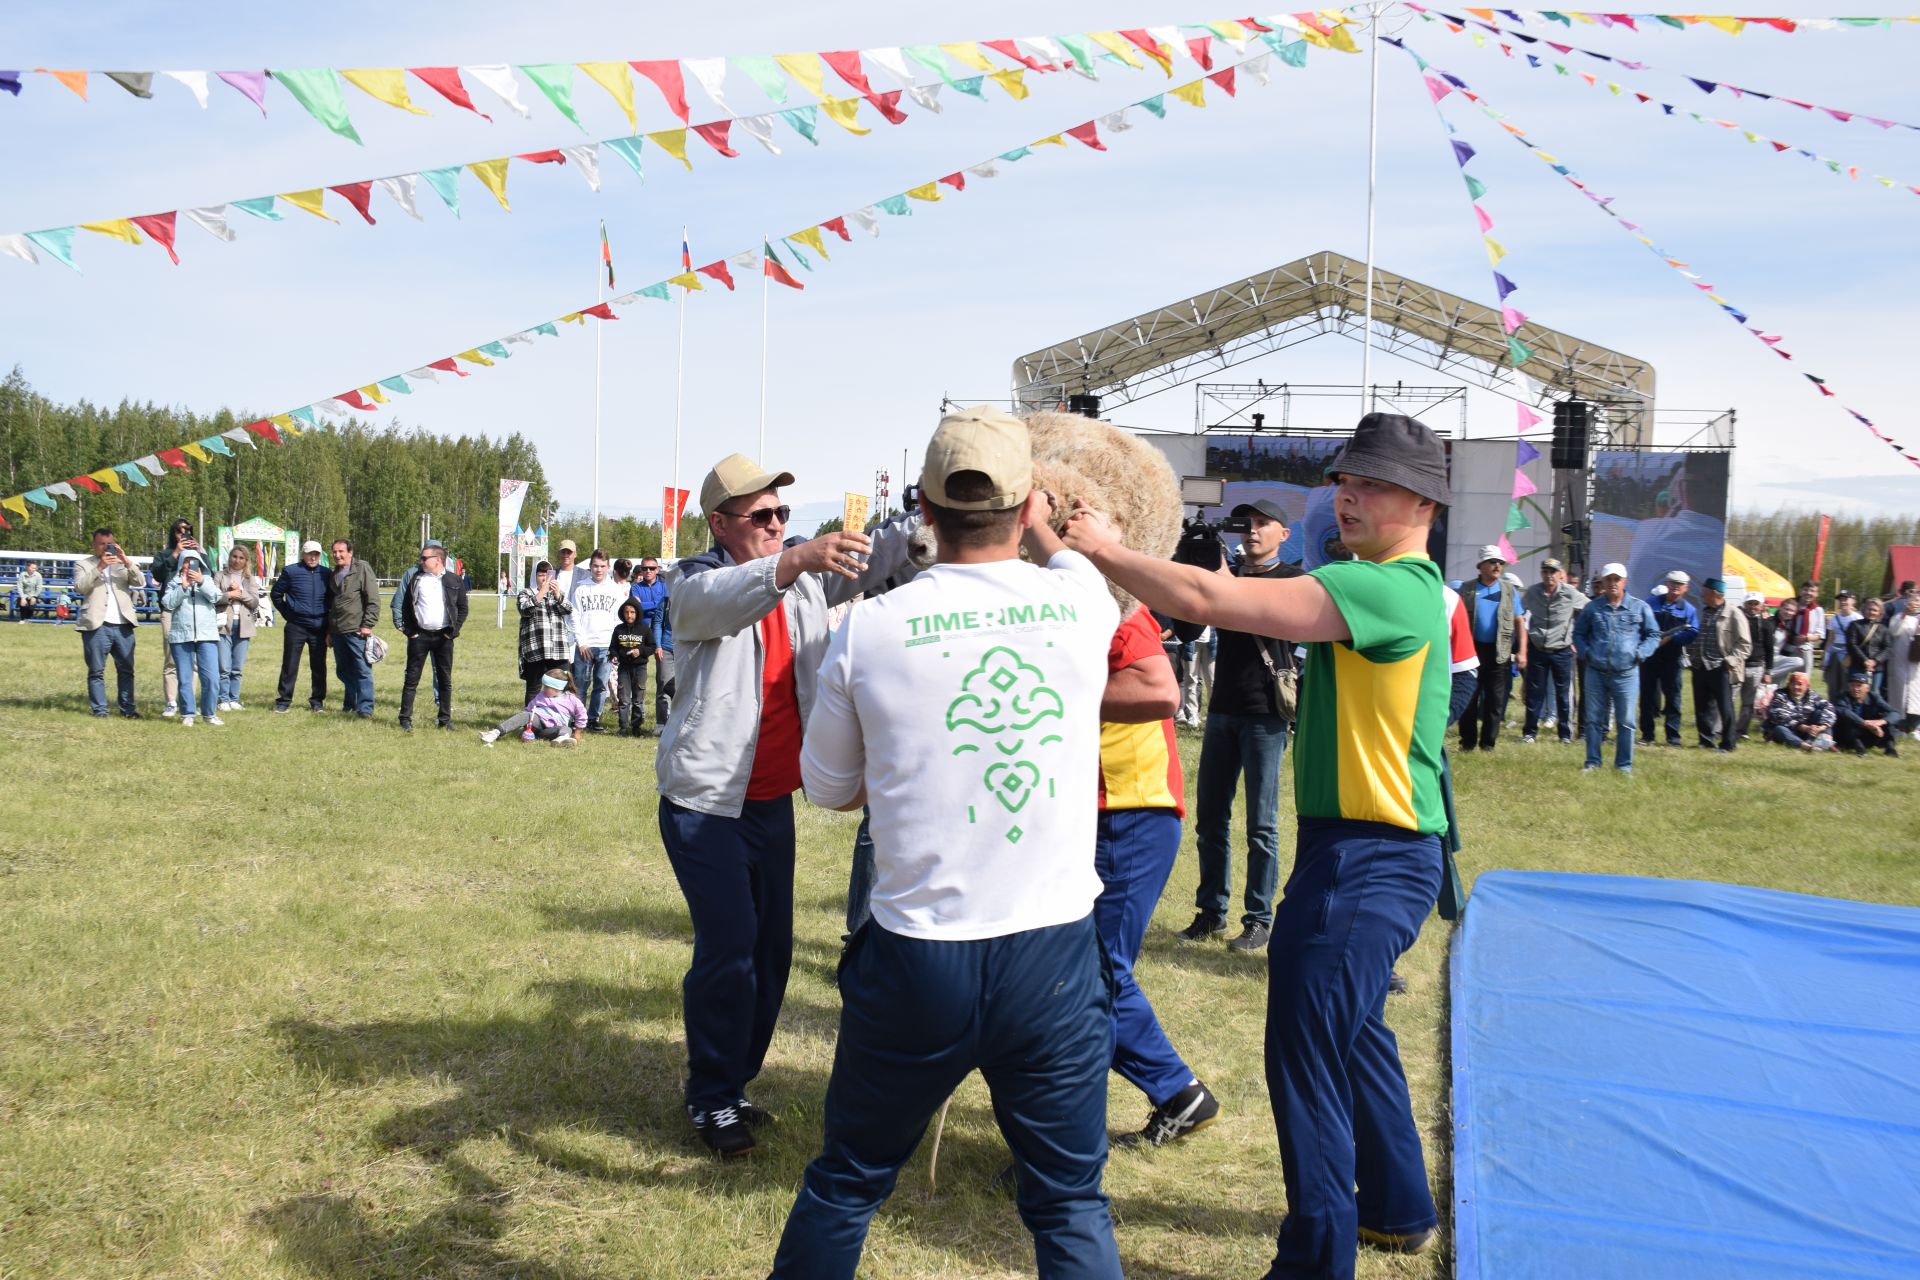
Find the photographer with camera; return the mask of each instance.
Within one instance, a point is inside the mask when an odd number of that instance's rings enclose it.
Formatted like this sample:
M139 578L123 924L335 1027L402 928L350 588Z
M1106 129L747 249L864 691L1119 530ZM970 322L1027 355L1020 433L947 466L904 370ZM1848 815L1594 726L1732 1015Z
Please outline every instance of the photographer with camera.
M81 599L77 625L82 641L87 671L87 691L92 716L107 718L104 672L108 652L112 654L117 673L119 715L133 720L141 717L135 706L134 675L135 627L138 621L133 593L145 584L145 574L125 556L110 528L101 527L92 532L92 554L74 562L73 592Z
M165 603L166 591L177 573L180 559L184 552L199 552L199 545L193 535L191 523L182 516L170 523L166 547L151 558L150 576L160 610L159 621L163 636L171 629L172 611ZM173 717L178 711L178 674L176 657L170 645L164 643L163 682L165 698L163 717Z
M1256 951L1266 946L1271 934L1278 877L1277 820L1280 772L1293 724L1297 672L1292 646L1268 637L1216 627L1213 686L1205 720L1195 797L1196 844L1200 875L1194 921L1176 936L1192 942L1224 934L1230 902L1232 853L1231 821L1236 791L1245 788L1246 873L1241 934L1227 944L1237 951ZM1192 525L1174 559L1189 564L1211 539L1214 571L1232 576L1281 579L1300 576L1302 570L1277 558L1289 534L1283 509L1271 498L1235 506L1222 526ZM1239 532L1243 554L1239 564L1228 566L1218 551L1219 532Z

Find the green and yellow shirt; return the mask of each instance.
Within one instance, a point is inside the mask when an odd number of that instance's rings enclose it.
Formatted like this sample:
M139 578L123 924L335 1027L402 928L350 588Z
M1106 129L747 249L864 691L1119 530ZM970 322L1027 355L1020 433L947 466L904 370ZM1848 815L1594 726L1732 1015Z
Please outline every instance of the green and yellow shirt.
M1439 568L1424 556L1408 555L1382 563L1355 561L1330 563L1311 572L1332 597L1350 631L1350 641L1311 643L1301 681L1300 709L1294 751L1297 813L1304 818L1335 818L1383 823L1430 835L1448 828L1439 783L1451 681L1448 607Z

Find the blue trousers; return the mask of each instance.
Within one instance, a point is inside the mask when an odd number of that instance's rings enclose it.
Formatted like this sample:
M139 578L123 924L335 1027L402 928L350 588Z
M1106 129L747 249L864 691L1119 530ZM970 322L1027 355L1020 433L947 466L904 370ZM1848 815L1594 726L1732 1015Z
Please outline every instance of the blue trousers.
M244 637L230 631L222 634L219 641L221 681L221 701L238 702L241 682L248 650L251 643L251 637Z
M1094 906L1094 917L1113 977L1113 1070L1139 1088L1156 1107L1174 1096L1195 1076L1171 1044L1133 973L1145 933L1177 857L1181 836L1181 817L1171 809L1102 810L1099 817L1094 855L1103 888Z
M343 711L370 718L374 712L374 688L372 667L366 656L367 639L356 632L332 633L332 640L336 674L343 688Z
M577 647L573 664L574 686L587 701L588 718L589 724L598 724L608 693L612 677L612 661L609 648L589 648L587 658L579 658Z
M1209 713L1205 724L1196 790L1195 809L1199 884L1196 894L1196 909L1223 921L1229 914L1231 868L1231 822L1234 799L1244 772L1245 779L1247 866L1243 923L1272 925L1278 876L1277 846L1279 778L1290 731L1289 723L1276 716Z
M1438 1223L1395 1038L1384 1022L1386 988L1395 960L1412 945L1435 900L1441 873L1440 838L1386 825L1348 820L1302 818L1295 864L1280 905L1270 946L1265 1069L1278 1135L1288 1209L1269 1276L1353 1279L1359 1226L1400 1235L1432 1227Z
M1563 743L1571 740L1574 726L1571 704L1574 666L1573 652L1570 647L1557 650L1532 649L1524 675L1525 713L1523 736L1534 736L1545 714L1552 714L1556 720L1558 736ZM1550 695L1553 700L1551 706L1547 703Z
M685 1102L695 1113L737 1103L763 1065L782 1004L791 966L795 835L792 798L746 802L739 818L702 814L661 798L657 816L666 853L689 909L694 931L692 963L683 983L683 1015L690 1062Z
M1635 748L1633 710L1638 694L1640 672L1638 667L1619 672L1605 671L1590 665L1586 669L1584 701L1586 708L1586 764L1598 767L1601 762L1601 744L1606 731L1610 712L1615 730L1615 768L1631 769Z
M841 964L842 1015L825 1106L823 1151L808 1167L779 1246L771 1275L806 1280L852 1280L871 1218L891 1191L935 1112L971 1070L980 1069L991 1092L996 1120L1015 1157L1017 1209L1035 1241L1037 1274L1045 1280L1107 1280L1121 1276L1108 1199L1100 1187L1107 1154L1105 1077L1112 1052L1109 991L1092 916L1073 923L974 941L934 941L893 935L870 922L852 940Z
M194 642L169 642L169 649L173 656L180 680L182 711L188 715L194 714L193 685L196 669L198 673L199 713L203 718L215 716L221 680L219 665L219 645L216 639Z
M123 714L136 711L134 669L135 636L133 623L108 624L103 622L98 628L80 633L87 673L87 692L91 711L97 716L108 713L104 675L107 660L110 653L116 668L118 708Z

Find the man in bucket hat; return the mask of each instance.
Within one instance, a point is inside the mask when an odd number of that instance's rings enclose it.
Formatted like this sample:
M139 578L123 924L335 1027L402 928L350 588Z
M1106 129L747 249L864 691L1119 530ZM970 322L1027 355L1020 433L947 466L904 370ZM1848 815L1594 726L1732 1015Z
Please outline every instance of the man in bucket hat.
M1431 526L1450 496L1444 446L1424 424L1401 415L1376 413L1363 418L1350 442L1328 466L1342 542L1357 556L1287 580L1239 579L1157 561L1124 548L1114 528L1096 513L1079 510L1069 522L1066 541L1144 603L1172 616L1308 644L1297 732L1296 797L1299 827L1294 868L1276 913L1269 955L1266 1064L1289 1206L1270 1276L1353 1277L1357 1240L1394 1251L1418 1251L1430 1242L1437 1220L1396 1044L1382 1017L1393 962L1413 943L1440 887L1444 815L1441 758L1451 687L1449 609L1440 570L1425 554Z

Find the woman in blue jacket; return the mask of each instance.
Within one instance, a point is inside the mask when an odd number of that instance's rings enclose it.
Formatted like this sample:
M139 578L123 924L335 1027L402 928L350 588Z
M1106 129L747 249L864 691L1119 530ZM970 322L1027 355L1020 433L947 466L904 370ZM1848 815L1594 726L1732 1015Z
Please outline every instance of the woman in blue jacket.
M187 728L194 724L192 690L197 671L200 714L212 725L222 724L215 710L220 687L218 607L221 597L210 576L205 559L197 549L181 551L177 572L165 590L161 607L170 614L166 640L181 678L183 710L180 723Z

